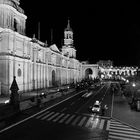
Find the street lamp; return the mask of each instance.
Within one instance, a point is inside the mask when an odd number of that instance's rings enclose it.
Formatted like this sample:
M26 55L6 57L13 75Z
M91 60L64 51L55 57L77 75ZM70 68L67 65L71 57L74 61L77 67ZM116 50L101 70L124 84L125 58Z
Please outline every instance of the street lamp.
M137 85L134 83L131 85L134 87Z
M132 100L134 97L134 93L136 85L135 83L132 83L133 90L132 88L133 91L132 92Z

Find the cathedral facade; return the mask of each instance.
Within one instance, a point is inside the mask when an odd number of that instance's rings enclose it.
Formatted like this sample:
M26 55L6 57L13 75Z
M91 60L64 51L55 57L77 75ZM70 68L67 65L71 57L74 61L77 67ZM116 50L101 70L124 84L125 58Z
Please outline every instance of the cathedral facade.
M55 44L48 46L47 44L40 41L35 38L30 38L25 35L26 26L26 21L27 17L24 13L24 10L20 6L20 0L0 0L0 85L1 89L0 93L6 95L10 95L10 90L9 90L13 80L13 77L16 76L16 80L19 88L19 92L23 93L26 92L38 89L41 89L54 86L59 86L72 83L80 82L82 79L82 64L76 58L76 50L73 44L73 33L68 20L68 24L64 32L64 44L62 47L61 52Z

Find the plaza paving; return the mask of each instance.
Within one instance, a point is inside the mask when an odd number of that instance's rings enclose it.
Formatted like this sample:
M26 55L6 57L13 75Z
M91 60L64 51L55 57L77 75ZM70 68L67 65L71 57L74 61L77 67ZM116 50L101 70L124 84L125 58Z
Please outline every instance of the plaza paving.
M112 117L121 121L122 122L127 124L131 126L140 130L140 122L139 120L140 116L140 112L139 112L132 110L131 109L128 103L128 98L124 96L116 95L114 97L113 111L113 115Z

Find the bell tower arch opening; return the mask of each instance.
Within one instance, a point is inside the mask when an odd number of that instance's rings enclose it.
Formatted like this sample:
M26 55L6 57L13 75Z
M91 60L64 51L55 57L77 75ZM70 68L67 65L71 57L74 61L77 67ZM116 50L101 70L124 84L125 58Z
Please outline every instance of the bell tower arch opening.
M91 68L87 68L85 71L85 79L92 79L92 76L93 72Z

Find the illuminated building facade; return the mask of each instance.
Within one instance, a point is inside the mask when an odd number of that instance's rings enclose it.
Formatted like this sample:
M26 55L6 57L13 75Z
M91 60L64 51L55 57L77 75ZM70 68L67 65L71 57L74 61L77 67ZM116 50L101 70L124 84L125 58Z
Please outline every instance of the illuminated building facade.
M73 39L73 31L70 26L70 22L69 20L66 28L64 31L64 44L60 51L55 44L48 46L47 42L43 43L35 38L30 38L25 35L26 25L27 16L24 14L24 10L20 6L20 0L0 0L0 94L9 95L11 90L9 90L13 80L13 77L16 76L16 80L19 88L19 93L22 93L38 89L44 89L48 87L59 86L79 82L83 79L89 77L93 79L99 77L99 72L105 73L105 77L109 69L105 67L99 67L100 63L108 66L112 65L111 60L106 63L102 62L95 64L80 63L76 58L76 50L74 46ZM115 68L110 70L118 74L118 72ZM131 68L132 75L133 73Z
M19 92L23 93L29 91L37 89L41 89L53 86L59 86L67 84L74 83L81 81L82 77L82 65L76 58L76 50L73 44L73 32L70 26L69 20L67 27L64 31L64 44L62 47L62 51L59 50L55 44L48 46L47 43L44 43L34 38L30 38L25 36L26 22L27 17L24 13L24 11L20 8L19 3L20 5L20 0L0 0L0 80L1 94L9 95L10 91L10 87L14 76L16 76L16 80L20 89Z
M116 67L110 66L112 67L99 67L100 78L105 79L122 79L136 75L137 75L138 67Z
M97 63L99 67L99 77L105 79L121 79L136 75L137 75L138 68L136 67L119 67L113 66L113 61L109 60L101 60L97 62Z
M113 61L109 60L101 60L96 63L101 67L109 67L113 66Z
M86 61L83 61L82 64L82 77L86 79L93 79L98 78L99 69L99 65L97 64L90 64Z

